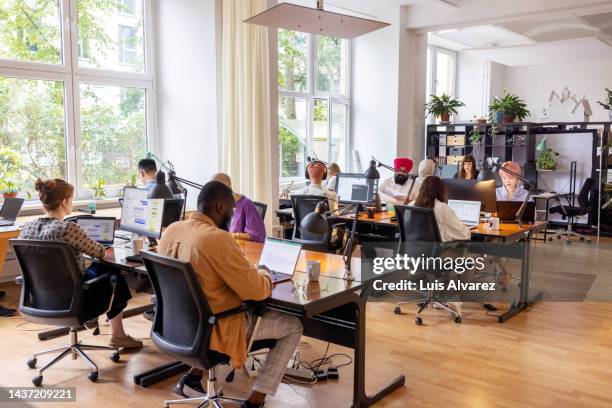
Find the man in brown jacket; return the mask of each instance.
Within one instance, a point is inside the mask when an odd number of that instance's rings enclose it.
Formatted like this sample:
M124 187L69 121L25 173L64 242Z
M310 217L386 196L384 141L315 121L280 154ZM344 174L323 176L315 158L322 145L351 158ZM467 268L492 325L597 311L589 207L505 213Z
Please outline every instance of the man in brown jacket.
M167 228L160 241L158 250L160 254L191 262L213 313L217 313L237 307L245 300L264 300L270 296L273 284L266 271L256 269L249 261L228 230L235 206L232 190L220 182L212 181L204 186L197 199L198 212L185 221L176 222ZM248 408L261 406L267 394L274 394L284 374L285 369L302 336L302 324L296 317L273 311L268 311L263 314L253 339L277 339L276 345L269 353L253 387L252 393L242 406ZM214 329L210 342L210 349L229 355L233 367L240 367L247 359L247 333L250 329L246 313L221 319ZM193 368L190 373L181 380L184 385L189 385L197 391L202 391L200 383L202 372Z

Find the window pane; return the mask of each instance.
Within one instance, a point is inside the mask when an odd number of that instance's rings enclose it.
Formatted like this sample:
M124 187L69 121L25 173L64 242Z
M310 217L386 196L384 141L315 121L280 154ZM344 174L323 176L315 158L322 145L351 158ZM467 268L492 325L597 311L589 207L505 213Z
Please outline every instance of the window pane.
M0 0L0 58L10 59L23 61L56 64L62 64L62 47L58 0Z
M308 34L283 29L279 29L278 34L278 83L280 89L301 92L306 92L308 88L307 78L308 66Z
M287 97L279 97L279 136L280 178L295 177L303 177L304 173L305 159L307 155L307 119L308 111L306 99Z
M137 161L144 157L147 151L146 128L145 120L146 114L145 89L81 84L80 89L81 106L80 110L81 118L81 131L82 179L84 188L90 188L101 180L108 186L118 186L125 185L130 176L136 173Z
M143 0L127 1L105 0L78 0L77 5L78 30L79 54L79 66L85 67L134 72L144 72Z
M329 92L343 94L347 93L346 75L347 57L347 41L338 38L322 36L317 36L316 42L317 62L316 60L317 90L321 92Z
M328 126L328 100L324 99L314 99L314 105L313 142L311 150L313 151L320 160L328 161L328 141L329 137L328 133L329 129Z
M16 190L26 193L26 197L34 191L33 182L36 178L66 178L65 120L64 99L64 82L0 77L0 190Z
M332 103L332 123L331 130L332 134L331 141L331 153L330 162L334 162L338 164L342 171L347 171L346 158L347 128L347 113L348 109L347 105Z
M454 95L454 74L455 70L454 63L454 57L448 53L442 52L437 52L436 56L437 60L436 73L436 95L440 96L444 93L448 95Z

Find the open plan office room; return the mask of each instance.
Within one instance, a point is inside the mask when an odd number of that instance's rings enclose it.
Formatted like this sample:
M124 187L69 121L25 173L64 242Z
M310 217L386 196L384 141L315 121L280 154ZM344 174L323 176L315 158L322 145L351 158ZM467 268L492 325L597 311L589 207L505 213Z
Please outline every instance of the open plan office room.
M340 407L591 408L612 406L612 157L609 150L612 119L612 0L45 0L0 0L0 406L125 407Z

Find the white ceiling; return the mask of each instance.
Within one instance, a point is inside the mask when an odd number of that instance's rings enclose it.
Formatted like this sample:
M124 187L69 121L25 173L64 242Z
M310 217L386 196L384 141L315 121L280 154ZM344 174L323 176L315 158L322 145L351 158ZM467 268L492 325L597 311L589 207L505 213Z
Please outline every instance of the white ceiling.
M480 56L509 66L534 65L579 58L583 60L612 57L612 12L603 14L569 17L538 21L513 22L494 25L477 26L452 30L445 30L429 34L431 44Z

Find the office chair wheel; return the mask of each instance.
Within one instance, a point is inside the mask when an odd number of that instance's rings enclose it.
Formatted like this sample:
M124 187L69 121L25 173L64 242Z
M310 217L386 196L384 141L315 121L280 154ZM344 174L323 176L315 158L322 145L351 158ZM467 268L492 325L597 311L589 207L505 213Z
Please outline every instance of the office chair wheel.
M550 242L554 240L553 239L552 237L548 237L548 241Z
M98 373L97 371L93 371L95 372L91 372L88 376L88 379L93 382L96 382L98 379Z
M394 309L394 313L400 315L401 313L401 308L398 306L397 305Z
M455 323L459 324L462 323L462 317L460 316L456 316L454 320L455 322Z
M584 241L586 239L584 237L580 237L580 241Z
M43 377L41 376L37 376L32 379L33 386L40 387L42 384Z
M421 317L417 316L415 320L416 325L422 325L423 323L423 321Z
M34 369L35 368L37 363L37 359L35 358L33 358L27 361L27 366L32 369Z
M112 360L115 363L119 362L120 358L120 356L119 352L115 352L110 355L111 362Z

